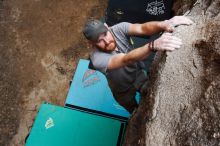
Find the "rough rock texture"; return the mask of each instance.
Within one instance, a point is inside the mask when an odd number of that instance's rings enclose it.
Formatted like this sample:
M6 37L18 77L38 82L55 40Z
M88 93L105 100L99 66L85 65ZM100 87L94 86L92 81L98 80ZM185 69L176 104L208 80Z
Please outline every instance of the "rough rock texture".
M184 13L188 10L191 10L187 16L195 22L192 26L179 26L173 34L183 40L184 44L181 49L174 52L158 52L152 67L149 80L145 87L145 92L143 95L139 108L130 121L124 144L133 146L136 145L159 146L173 145L206 146L213 146L220 145L220 37L219 39L220 33L220 1L216 0L203 0L199 1L176 1L174 5L174 11L178 14Z

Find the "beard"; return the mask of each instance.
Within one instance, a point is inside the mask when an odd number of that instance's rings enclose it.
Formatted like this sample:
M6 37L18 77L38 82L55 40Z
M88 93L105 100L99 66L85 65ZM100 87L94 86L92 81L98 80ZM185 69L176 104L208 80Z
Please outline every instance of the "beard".
M97 49L103 52L105 52L109 53L115 50L117 46L115 41L113 40L111 41L103 47L97 46L99 45L94 44L94 47L95 45Z
M116 43L113 41L111 41L106 47L106 51L109 52L110 52L114 51L116 47Z

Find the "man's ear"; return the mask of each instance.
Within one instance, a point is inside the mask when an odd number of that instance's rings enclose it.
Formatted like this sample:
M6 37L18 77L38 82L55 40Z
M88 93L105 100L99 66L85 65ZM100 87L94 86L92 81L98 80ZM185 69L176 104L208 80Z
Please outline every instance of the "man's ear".
M95 42L91 41L89 41L89 44L92 46L96 45L95 44Z
M104 25L105 26L108 28L109 28L107 24L105 22Z
M89 48L94 49L96 49L97 48L95 43L91 41L89 43Z

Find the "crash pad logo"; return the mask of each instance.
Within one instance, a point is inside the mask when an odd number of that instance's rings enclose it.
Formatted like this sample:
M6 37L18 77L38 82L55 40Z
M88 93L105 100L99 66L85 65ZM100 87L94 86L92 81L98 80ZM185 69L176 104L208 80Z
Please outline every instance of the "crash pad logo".
M165 6L163 0L162 1L158 1L156 0L156 1L148 3L146 11L151 15L160 15L165 13Z
M45 126L45 128L48 129L54 126L54 122L52 118L51 117L46 121Z
M98 75L97 71L89 69L90 70L88 70L84 73L82 81L83 85L83 87L88 87L95 84L100 81L100 77Z

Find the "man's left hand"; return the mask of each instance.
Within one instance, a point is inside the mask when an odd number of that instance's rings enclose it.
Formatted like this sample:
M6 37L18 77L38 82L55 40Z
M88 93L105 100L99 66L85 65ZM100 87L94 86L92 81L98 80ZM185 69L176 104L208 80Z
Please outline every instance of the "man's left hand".
M168 20L163 21L162 24L161 24L165 31L169 32L173 32L175 27L181 25L189 25L193 24L193 21L188 18L184 16L176 16Z

